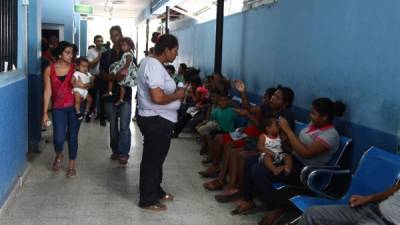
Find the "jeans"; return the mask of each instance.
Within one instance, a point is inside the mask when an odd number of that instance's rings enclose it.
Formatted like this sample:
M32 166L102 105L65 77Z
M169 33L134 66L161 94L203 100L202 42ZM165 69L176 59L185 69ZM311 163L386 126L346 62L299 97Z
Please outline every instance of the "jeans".
M106 113L110 123L110 146L113 153L123 156L129 156L130 149L131 145L131 133L130 129L131 117L131 102L125 101L118 106L115 106L113 102L105 102Z
M303 215L301 219L299 220L298 225L347 225L351 224L358 225L382 225L391 224L379 215L374 212L373 208L378 206L370 204L362 207L353 208L348 205L340 205L320 206L312 207L306 210Z
M53 138L54 148L56 153L62 153L65 140L66 139L68 140L69 156L69 160L75 160L77 156L78 144L78 136L80 125L80 121L77 119L76 114L74 107L66 107L68 108L54 109L54 107L52 111L53 127ZM84 104L81 104L81 108L83 108Z
M300 176L301 171L304 166L299 160L292 156L293 160L293 166L291 171L289 175L282 173L275 177L272 172L267 168L265 167L264 163L258 163L258 155L246 159L245 164L245 169L242 192L244 200L252 200L253 196L253 190L257 191L262 201L266 203L270 208L274 208L276 206L274 204L276 199L273 198L273 193L272 182L282 182L287 184L296 185L301 185Z
M139 207L144 207L156 204L166 193L161 186L163 174L163 164L168 153L170 145L174 123L159 116L143 117L138 115L137 122L144 138L142 159L140 167L140 183L139 187L140 193Z

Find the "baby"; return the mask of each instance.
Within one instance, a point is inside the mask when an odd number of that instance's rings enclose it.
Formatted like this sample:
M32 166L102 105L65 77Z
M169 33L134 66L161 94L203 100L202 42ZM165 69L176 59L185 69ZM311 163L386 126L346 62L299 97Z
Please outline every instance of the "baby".
M119 74L123 75L125 77L119 82L120 88L120 93L116 105L122 104L125 94L125 86L133 87L135 83L137 68L134 62L134 55L133 51L135 47L133 42L130 37L125 37L120 40L121 48L123 53L121 60L114 63L110 66L109 70L110 74L116 75ZM106 96L112 96L112 89L115 81L108 81L108 87Z
M83 88L74 87L73 92L75 100L75 105L76 115L78 120L82 120L85 115L86 117L88 113L93 100L91 96L88 94L88 90ZM84 84L88 84L93 82L94 81L94 77L88 72L89 64L88 60L82 57L77 60L77 71L73 74L73 78L70 82L76 82L74 81L79 80ZM85 112L83 115L80 110L81 101L81 97L83 100L87 99L87 103L85 108Z
M258 145L258 149L261 153L259 159L259 163L264 163L265 167L272 171L274 175L278 175L283 172L285 175L289 175L292 168L292 163L293 165L292 159L290 155L283 152L282 147L282 142L279 133L280 129L275 118L268 118L263 121L262 126L264 133L259 136Z

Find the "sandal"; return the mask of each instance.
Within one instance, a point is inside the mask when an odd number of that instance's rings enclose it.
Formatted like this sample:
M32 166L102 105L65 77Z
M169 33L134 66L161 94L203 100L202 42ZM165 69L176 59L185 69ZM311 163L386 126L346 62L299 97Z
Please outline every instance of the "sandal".
M71 168L73 169L68 169L67 172L66 176L69 178L73 178L77 176L77 173L75 168Z
M210 191L218 190L222 190L224 185L223 182L222 182L218 179L214 179L214 180L204 183L203 186L204 188Z
M163 204L159 203L156 203L156 204L144 207L140 207L144 209L153 211L158 212L167 210L167 207Z
M256 207L255 203L251 202L250 203L246 201L247 202L245 202L241 204L233 210L231 212L232 215L242 215L249 214L252 210L252 209L256 208ZM246 204L244 207L243 204Z
M52 165L52 169L54 172L58 172L61 168L62 166L61 162L62 160L62 156L59 156L58 158L57 156Z
M272 225L277 223L282 218L284 213L282 209L276 208L278 209L271 210L273 211L268 211L258 223L260 225Z
M169 201L173 201L174 200L174 196L171 194L165 194L161 199L160 197L159 201L164 201L162 202Z
M206 178L209 177L217 177L219 173L219 169L217 169L211 166L212 167L208 167L206 170L198 172L201 176Z
M235 189L234 190L224 191L223 193L219 194L218 194L214 196L217 202L224 203L230 202L235 200L239 198L240 196L240 191Z

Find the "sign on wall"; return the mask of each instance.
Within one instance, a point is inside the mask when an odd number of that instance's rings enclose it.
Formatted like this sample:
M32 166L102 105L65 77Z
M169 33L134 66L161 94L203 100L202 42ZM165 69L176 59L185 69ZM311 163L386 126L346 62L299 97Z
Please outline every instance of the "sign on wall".
M78 5L74 5L74 12L77 13L89 15L93 14L93 7L90 5L76 4Z

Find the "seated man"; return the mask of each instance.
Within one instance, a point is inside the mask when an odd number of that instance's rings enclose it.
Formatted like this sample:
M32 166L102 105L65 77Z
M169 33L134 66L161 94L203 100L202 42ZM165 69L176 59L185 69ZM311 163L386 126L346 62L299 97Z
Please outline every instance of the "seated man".
M349 224L362 225L389 225L400 224L400 182L396 182L398 183L384 192L366 196L353 195L350 200L349 205L316 206L309 209L304 212L303 216L297 225L345 225Z

